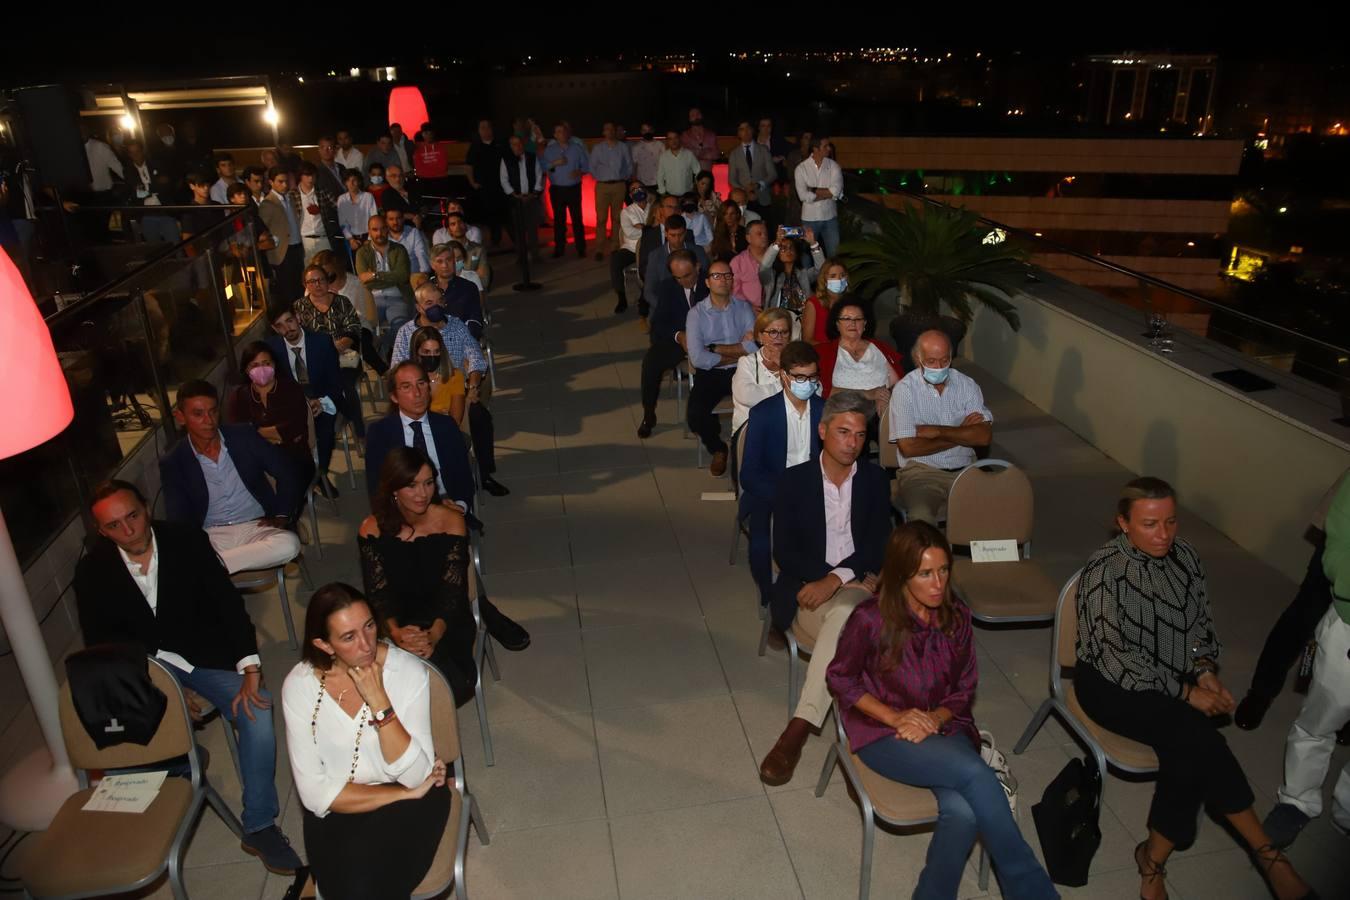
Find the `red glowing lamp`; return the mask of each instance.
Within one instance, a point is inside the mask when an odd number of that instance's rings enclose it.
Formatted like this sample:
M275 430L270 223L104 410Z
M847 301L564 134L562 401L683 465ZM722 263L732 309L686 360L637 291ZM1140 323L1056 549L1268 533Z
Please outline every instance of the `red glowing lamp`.
M426 104L420 89L415 86L401 86L391 89L388 108L388 122L391 126L396 123L401 125L405 134L412 138L416 136L423 123L430 121Z

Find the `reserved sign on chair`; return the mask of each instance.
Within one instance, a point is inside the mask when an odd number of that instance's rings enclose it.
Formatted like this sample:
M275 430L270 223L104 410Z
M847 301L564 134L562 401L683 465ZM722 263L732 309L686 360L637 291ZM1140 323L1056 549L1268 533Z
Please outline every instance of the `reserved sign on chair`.
M1018 561L1020 558L1016 539L1001 539L999 540L971 540L970 545L972 563L977 563Z

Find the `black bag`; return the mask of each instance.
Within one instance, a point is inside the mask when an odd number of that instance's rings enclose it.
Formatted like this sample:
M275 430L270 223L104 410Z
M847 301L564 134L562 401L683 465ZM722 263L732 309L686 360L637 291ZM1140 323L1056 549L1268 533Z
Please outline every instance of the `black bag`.
M151 682L145 653L139 646L124 644L101 644L76 653L66 659L67 676L76 713L93 743L101 750L127 741L145 746L154 737L167 707L167 696Z
M1099 818L1101 798L1101 776L1094 762L1088 760L1072 759L1046 788L1039 803L1033 805L1032 812L1048 874L1056 884L1078 887L1087 885L1089 865L1101 841Z

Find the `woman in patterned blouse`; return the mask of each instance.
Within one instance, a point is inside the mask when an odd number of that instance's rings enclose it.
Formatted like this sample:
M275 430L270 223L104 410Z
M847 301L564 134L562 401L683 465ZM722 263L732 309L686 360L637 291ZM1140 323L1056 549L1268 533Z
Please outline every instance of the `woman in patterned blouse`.
M978 752L979 736L970 711L977 683L977 666L969 611L951 598L949 545L941 533L929 523L914 521L896 528L890 537L877 596L859 605L846 623L827 676L852 751L872 770L897 782L933 789L940 812L925 866L913 893L914 898L957 897L961 874L978 834L992 858L1004 896L1013 900L1059 896L1018 829L1002 786Z
M1166 897L1164 864L1175 846L1193 843L1201 804L1226 818L1249 845L1277 898L1303 898L1310 892L1286 857L1272 846L1252 808L1254 797L1239 763L1216 727L1216 718L1233 712L1235 701L1216 673L1221 646L1214 629L1207 597L1205 572L1193 547L1177 537L1176 494L1164 480L1145 477L1127 483L1118 502L1116 521L1121 533L1094 554L1083 570L1077 593L1078 641L1073 684L1082 707L1100 726L1152 747L1159 759L1159 772L1148 820L1148 838L1135 849L1135 860L1141 876L1141 897L1150 900Z
M321 265L311 263L303 272L304 295L294 302L293 311L305 329L328 336L333 341L340 359L340 372L343 390L343 414L353 426L358 438L365 439L365 424L357 385L361 370L361 326L359 317L351 301L346 297L331 290L329 275Z

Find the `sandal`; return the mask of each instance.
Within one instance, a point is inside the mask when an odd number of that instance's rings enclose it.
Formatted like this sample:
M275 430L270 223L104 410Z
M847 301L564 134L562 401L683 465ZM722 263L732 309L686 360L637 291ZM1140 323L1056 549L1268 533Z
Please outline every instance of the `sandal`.
M1137 845L1134 852L1134 856L1139 874L1145 879L1165 879L1166 873L1164 865L1153 860L1147 855L1147 840ZM1164 891L1163 900L1168 897ZM1145 899L1141 893L1141 900Z
M1292 863L1283 852L1272 844L1266 844L1252 852L1253 859L1268 884L1270 883L1270 872L1277 864L1283 864L1293 868ZM1316 891L1310 888L1299 900L1318 900L1318 895ZM1265 854L1274 854L1269 857Z

